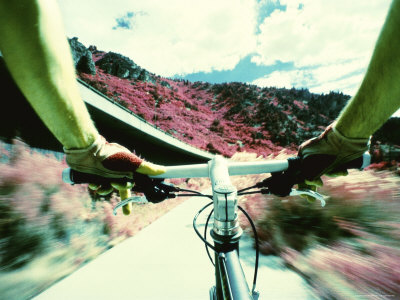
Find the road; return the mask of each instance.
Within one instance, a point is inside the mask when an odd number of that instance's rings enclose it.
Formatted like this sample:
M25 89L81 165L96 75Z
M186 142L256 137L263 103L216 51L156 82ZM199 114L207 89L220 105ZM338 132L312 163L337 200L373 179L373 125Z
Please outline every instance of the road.
M193 230L192 225L193 216L203 206L211 200L193 197L145 228L138 234L111 249L69 276L52 286L34 299L39 300L46 300L83 299L87 300L116 299L120 300L129 299L141 300L154 299L173 299L192 300L209 299L209 288L213 285L214 275L214 269L206 254L204 246ZM276 260L263 256L260 261L260 267L257 287L261 294L259 299L314 299L309 292L306 284L303 279L291 271L280 267ZM254 250L252 249L250 238L244 238L241 248L241 257L246 257L242 262L249 283L252 279Z

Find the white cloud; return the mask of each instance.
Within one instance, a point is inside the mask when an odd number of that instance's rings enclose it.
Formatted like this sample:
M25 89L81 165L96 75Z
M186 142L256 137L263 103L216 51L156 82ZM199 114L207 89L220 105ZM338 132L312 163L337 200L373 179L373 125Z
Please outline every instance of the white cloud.
M138 64L152 72L165 76L203 71L232 69L241 59L253 50L255 46L256 6L254 0L241 0L237 1L223 0L216 1L210 0L197 1L177 0L163 1L149 0L131 1L125 0L105 1L101 2L97 1L63 0L60 4L65 20L68 36L77 36L86 44L94 44L101 50L118 52L131 58ZM142 13L133 20L132 30L112 30L116 24L115 19L124 15L129 11Z
M68 36L77 36L86 46L95 45L101 50L118 52L129 57L141 66L157 74L164 76L233 69L240 59L253 53L253 61L261 65L274 65L277 61L293 63L295 69L286 72L279 69L266 77L258 79L254 83L274 85L304 87L317 92L329 92L329 90L339 90L350 94L354 92L368 63L372 50L391 0L339 0L335 1L323 0L280 0L281 5L286 5L286 10L275 10L270 14L260 10L269 7L267 1L277 4L277 0L204 0L200 1L174 0L159 1L155 0L116 0L112 1L86 0L59 0ZM127 12L134 12L135 16L130 20L132 29L112 30L117 24L116 19L125 16ZM260 23L259 17L269 15Z
M390 1L386 0L357 1L339 0L335 1L291 0L283 0L281 4L287 4L286 11L275 10L260 26L260 32L256 49L257 55L254 60L259 64L272 65L277 61L288 62L294 62L296 67L312 66L336 63L341 61L362 58L367 61L385 17ZM302 9L299 9L299 3L303 4Z
M281 4L287 4L286 11L275 10L260 26L256 51L253 61L262 65L274 65L277 61L286 62L293 62L296 69L301 71L274 72L268 76L255 80L255 84L267 85L271 82L281 83L285 86L306 87L315 92L328 92L332 90L338 90L350 94L354 94L362 79L362 75L366 69L376 40L382 26L391 1L372 0L367 2L341 0L335 1L318 1L306 0L302 1L282 0ZM303 4L300 10L299 3Z
M350 61L341 64L304 68L299 68L294 70L284 71L275 71L270 74L255 80L251 83L264 87L270 86L292 88L308 88L311 92L318 93L326 93L332 91L340 91L346 94L353 94L363 78L363 72L359 68L359 61ZM349 70L356 70L353 72L349 73Z
M290 88L298 86L299 82L303 81L306 87L311 82L308 80L304 82L307 75L305 71L295 70L291 71L275 71L265 77L254 80L252 83L261 87L279 87L277 88L283 87Z

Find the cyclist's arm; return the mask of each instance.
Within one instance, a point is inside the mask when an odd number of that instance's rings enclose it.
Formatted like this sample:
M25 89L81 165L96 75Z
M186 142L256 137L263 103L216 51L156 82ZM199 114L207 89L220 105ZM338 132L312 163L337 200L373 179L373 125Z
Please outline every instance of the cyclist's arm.
M374 50L367 72L356 94L346 107L338 119L336 127L343 135L349 138L367 138L380 128L383 124L400 106L400 32L400 0L393 0L392 4Z
M365 77L355 96L348 103L335 123L331 124L322 135L302 144L299 149L299 156L304 158L303 168L307 179L312 181L316 184L320 184L319 175L330 173L345 173L343 165L360 156L367 149L368 139L400 106L400 36L398 31L400 27L400 0L394 0L392 4L376 45Z
M69 46L64 31L60 13L55 0L14 1L0 0L0 48L9 69L14 79L36 112L49 129L64 147L67 155L67 161L71 167L84 172L110 177L132 176L133 171L153 175L163 173L165 168L142 160L127 149L117 144L110 144L100 136L91 119L79 92Z
M67 148L85 148L92 144L99 135L80 96L76 81L76 77L69 46L64 32L60 14L55 1L48 0L26 1L18 1L0 0L0 47L7 65L14 79L38 115L63 146Z

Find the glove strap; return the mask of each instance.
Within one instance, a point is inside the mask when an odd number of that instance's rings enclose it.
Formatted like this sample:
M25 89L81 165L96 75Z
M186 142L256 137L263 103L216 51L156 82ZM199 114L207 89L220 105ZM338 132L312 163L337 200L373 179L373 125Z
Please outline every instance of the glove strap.
M335 124L336 126L336 122L335 122L332 127L332 130L334 133L338 138L346 143L350 143L355 144L353 143L360 144L369 144L370 142L371 137L369 138L350 138L346 137L336 129Z
M63 148L64 153L68 154L81 153L85 153L90 151L94 148L103 143L104 143L104 138L100 135L98 135L94 142L89 146L85 148L72 149L68 149L64 147Z

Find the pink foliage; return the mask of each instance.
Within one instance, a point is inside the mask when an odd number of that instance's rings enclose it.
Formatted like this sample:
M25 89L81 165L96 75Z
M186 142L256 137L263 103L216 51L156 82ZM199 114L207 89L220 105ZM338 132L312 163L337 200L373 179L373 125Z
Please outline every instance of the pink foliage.
M277 97L275 97L271 100L271 104L275 106L275 107L279 105L279 102Z
M266 139L256 140L250 134L260 130L236 121L225 120L224 115L227 108L216 110L208 104L213 102L215 97L214 93L200 85L195 87L192 83L187 83L163 78L159 80L168 83L168 87L163 86L158 82L154 84L146 82L123 79L104 73L101 69L97 69L97 75L80 74L82 79L114 100L162 130L189 144L201 149L221 154L229 157L238 151L254 152L266 156L281 149ZM211 125L215 120L220 120L221 131L217 132L210 130ZM244 144L243 148L236 145L237 140ZM277 98L273 98L273 103L277 102Z
M295 101L294 99L293 104L297 106L298 108L303 110L304 109L308 110L308 106L304 103L300 101L296 100Z
M69 222L78 216L86 211L82 197L88 199L88 195L85 191L85 187L80 186L74 187L63 182L61 178L61 173L63 168L67 167L66 163L58 161L51 155L46 155L30 150L26 145L19 141L15 141L12 151L9 155L10 164L0 164L0 187L14 187L13 192L9 199L9 203L28 220L43 224L48 216L44 216L42 210L45 201L48 201L48 208L55 213L61 213Z
M352 287L360 293L385 297L395 297L400 294L400 252L395 248L383 246L375 242L369 242L368 246L371 252L369 256L362 255L347 245L342 243L335 245L335 247L317 247L308 254L312 267L316 269L338 274L345 277L345 280L350 283Z

